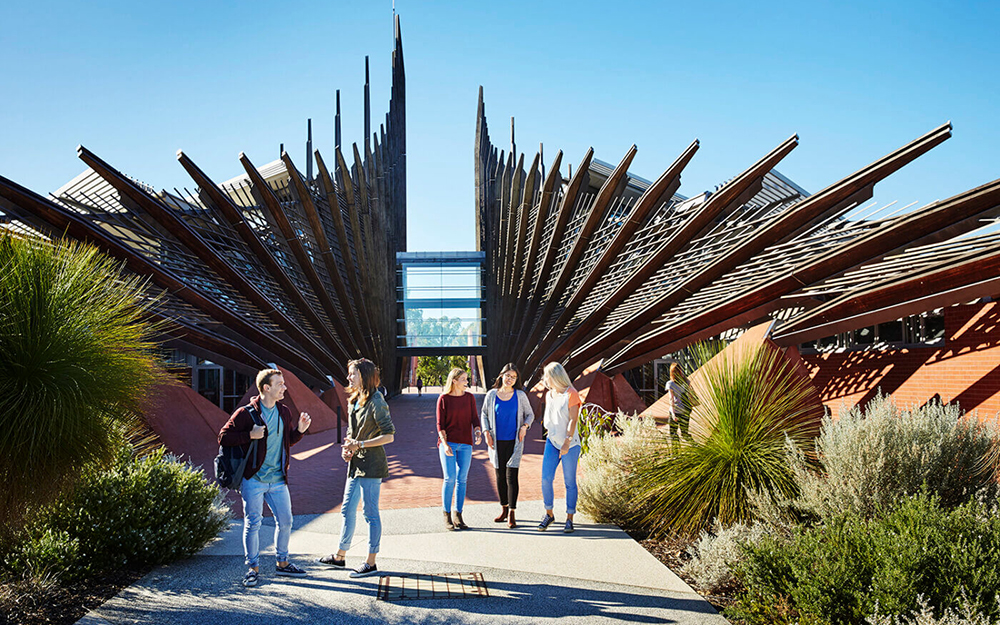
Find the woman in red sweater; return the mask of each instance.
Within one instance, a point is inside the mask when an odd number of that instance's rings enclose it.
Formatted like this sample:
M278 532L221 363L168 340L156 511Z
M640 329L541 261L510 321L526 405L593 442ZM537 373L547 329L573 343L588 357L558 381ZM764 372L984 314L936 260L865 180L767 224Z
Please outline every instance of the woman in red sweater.
M442 491L445 524L448 530L469 528L462 519L467 479L471 461L473 439L475 444L481 443L481 426L474 396L466 391L468 374L459 368L453 368L449 374L446 383L437 403L438 448L444 479ZM451 513L453 493L455 497L455 513L453 521Z

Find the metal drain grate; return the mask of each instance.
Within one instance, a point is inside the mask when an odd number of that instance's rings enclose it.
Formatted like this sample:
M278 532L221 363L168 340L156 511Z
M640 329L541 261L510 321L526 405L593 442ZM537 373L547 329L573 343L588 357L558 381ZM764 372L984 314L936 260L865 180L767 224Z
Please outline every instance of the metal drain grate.
M489 597L489 592L481 573L448 573L442 574L387 575L380 577L377 598L386 601L437 599L455 599L479 597Z

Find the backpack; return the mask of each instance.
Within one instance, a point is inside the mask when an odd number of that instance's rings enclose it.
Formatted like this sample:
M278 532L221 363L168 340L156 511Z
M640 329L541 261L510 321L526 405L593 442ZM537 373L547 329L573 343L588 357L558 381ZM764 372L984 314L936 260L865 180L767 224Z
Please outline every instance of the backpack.
M242 482L246 465L251 456L256 463L256 454L258 439L252 439L245 456L241 446L220 446L219 451L214 464L216 481L221 487L239 491ZM255 425L265 425L261 416L251 403L244 407L247 409Z

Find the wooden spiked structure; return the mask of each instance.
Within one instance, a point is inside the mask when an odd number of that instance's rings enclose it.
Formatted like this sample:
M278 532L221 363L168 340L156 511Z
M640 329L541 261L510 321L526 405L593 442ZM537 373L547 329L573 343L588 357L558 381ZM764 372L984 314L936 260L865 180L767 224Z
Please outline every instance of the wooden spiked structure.
M400 24L397 16L392 61L392 88L388 111L377 133L370 133L367 58L364 154L354 144L349 165L340 147L339 91L333 173L328 169L319 151L307 147L305 175L283 150L279 160L257 168L244 153L238 157L246 174L219 185L180 150L176 157L194 182L195 191L159 191L133 180L82 146L77 152L89 169L47 199L0 176L0 210L7 229L48 237L65 236L93 244L121 262L126 270L149 278L150 296L159 298L154 316L165 324L164 344L232 368L252 372L272 362L284 367L317 389L331 388L333 377L345 382L347 360L365 356L377 362L387 386L399 378L395 354L396 330L395 253L405 250L405 83ZM314 157L319 169L312 175Z
M525 170L526 155L503 151L491 143L481 88L475 138L477 245L487 254L487 376L508 361L520 365L533 382L546 362L560 361L574 377L597 362L611 376L697 342L773 318L778 320L773 340L786 347L843 331L1000 293L1000 234L974 236L973 232L1000 213L1000 180L908 213L877 218L861 216L878 182L949 138L952 126L947 123L810 196L774 168L797 146L798 137L788 138L741 173L711 191L689 198L677 194L682 173L700 146L692 141L653 183L627 172L637 149L633 145L616 166L597 161L591 148L566 178L560 171L563 155L558 153L546 175L539 151Z
M838 333L1000 293L1000 235L974 232L1000 213L1000 180L911 212L885 215L866 206L878 182L951 137L948 123L810 195L775 169L800 141L793 135L715 189L688 198L679 194L682 174L701 147L697 139L681 150L657 179L648 182L628 171L639 148L632 144L616 164L601 162L589 148L573 168L558 151L547 166L541 147L534 155L517 152L512 119L509 147L492 144L480 87L475 136L475 241L485 258L485 375L488 380L506 361L520 365L531 382L545 362L562 361L574 377L597 363L611 376L701 340L774 319L773 342L787 347ZM158 191L131 178L83 147L77 152L89 169L46 199L0 176L0 228L37 236L88 241L122 262L126 270L147 277L165 330L164 344L249 373L269 362L281 365L315 388L330 388L332 377L344 381L346 360L366 355L380 366L386 386L399 385L396 253L406 250L405 76L400 25L396 17L390 106L377 130L372 128L368 60L365 64L365 140L342 146L338 90L334 149L327 160L312 147L311 126L303 173L289 153L261 166L240 154L241 176L217 184L186 153L178 152L178 161L194 182L194 191Z

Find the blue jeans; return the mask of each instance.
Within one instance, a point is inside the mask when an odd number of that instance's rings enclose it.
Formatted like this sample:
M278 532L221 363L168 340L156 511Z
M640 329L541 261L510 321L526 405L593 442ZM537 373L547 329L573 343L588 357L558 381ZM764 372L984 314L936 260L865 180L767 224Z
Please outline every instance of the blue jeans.
M363 513L369 529L368 553L378 553L382 531L379 510L379 497L382 478L347 478L342 506L343 526L339 545L339 549L346 552L350 548L356 525L357 509L359 500L363 499L364 504Z
M562 463L566 497L567 514L575 514L578 495L578 490L576 480L577 467L581 450L580 445L572 446L564 456L560 456L560 450L556 447L550 441L546 440L543 458L542 471L542 487L543 503L546 510L552 510L554 503L554 491L553 486L556 470L560 462Z
M455 495L455 509L458 514L463 512L468 475L471 463L472 451L472 446L468 444L454 443L447 443L453 452L452 456L445 455L445 448L443 444L438 445L439 456L444 476L444 483L442 489L443 509L450 514L453 492ZM457 494L455 492L457 482Z
M293 520L290 497L287 485L285 482L272 484L264 483L253 478L242 480L241 493L244 509L244 524L243 541L245 553L245 564L250 567L259 567L259 531L263 517L263 503L266 501L275 519L276 525L275 549L278 562L287 562L289 542Z

